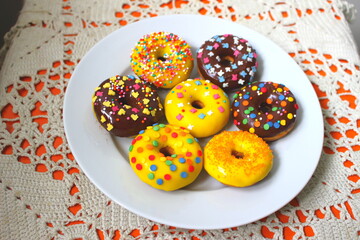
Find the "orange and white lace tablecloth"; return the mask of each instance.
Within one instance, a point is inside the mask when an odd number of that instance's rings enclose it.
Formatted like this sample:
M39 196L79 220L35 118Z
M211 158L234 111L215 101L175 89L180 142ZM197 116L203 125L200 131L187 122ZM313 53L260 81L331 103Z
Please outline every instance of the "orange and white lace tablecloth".
M1 126L0 124L0 239L143 239L148 238L171 239L339 239L360 239L360 60L346 17L353 13L348 3L340 0L304 0L300 1L260 0L200 0L196 1L176 0L26 0L18 21L7 35L5 45L1 51L0 96ZM325 140L319 164L312 178L300 194L281 209L267 217L250 224L229 229L211 230L197 230L181 229L153 222L136 215L118 205L100 192L88 179L79 167L70 150L64 132L62 109L67 84L75 67L87 51L97 42L110 33L126 25L145 18L178 13L201 14L227 19L249 27L263 34L277 43L296 61L309 78L317 94L323 111L325 130Z

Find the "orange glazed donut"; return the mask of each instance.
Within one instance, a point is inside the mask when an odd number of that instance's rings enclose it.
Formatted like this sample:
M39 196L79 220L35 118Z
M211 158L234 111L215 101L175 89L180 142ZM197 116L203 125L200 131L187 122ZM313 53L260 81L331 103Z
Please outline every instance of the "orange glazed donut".
M219 134L214 136L207 144L204 151L204 168L210 175L222 183L226 185L237 187L244 187L252 185L258 182L267 176L271 169L273 164L273 154L268 144L258 136L245 131L224 131Z

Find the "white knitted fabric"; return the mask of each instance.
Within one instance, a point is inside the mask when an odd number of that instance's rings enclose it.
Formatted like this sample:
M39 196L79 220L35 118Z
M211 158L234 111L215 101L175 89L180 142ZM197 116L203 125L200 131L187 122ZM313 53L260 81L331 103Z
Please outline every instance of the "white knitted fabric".
M0 142L0 239L118 239L149 238L170 239L175 237L183 239L195 236L200 239L300 239L359 239L360 226L360 60L346 18L352 19L354 12L347 2L338 0L304 0L300 1L258 0L203 0L199 1L139 0L26 0L17 23L7 35L0 57L2 64L0 75L0 109L1 113ZM126 24L148 17L180 13L203 14L228 19L250 27L272 39L293 57L308 76L318 94L324 116L325 132L324 146L319 165L310 181L300 194L287 205L275 213L259 221L232 229L204 231L174 228L139 217L118 205L99 191L82 172L73 158L65 137L62 116L63 99L69 79L78 62L93 45L107 35Z

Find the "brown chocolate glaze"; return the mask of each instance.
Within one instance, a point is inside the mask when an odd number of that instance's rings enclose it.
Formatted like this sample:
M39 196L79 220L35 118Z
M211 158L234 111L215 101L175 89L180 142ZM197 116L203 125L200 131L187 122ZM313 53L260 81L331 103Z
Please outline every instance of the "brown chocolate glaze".
M117 75L102 82L95 90L92 101L95 114L99 122L107 131L116 136L125 137L135 135L148 126L158 122L164 115L163 107L156 91L151 88L148 84L139 79L137 79L133 76L121 76Z
M294 96L290 90L282 84L270 82L255 82L244 87L234 95L234 99L231 110L234 118L234 123L239 129L251 132L256 134L260 137L267 141L274 141L290 132L295 124L298 105Z
M204 42L197 52L197 60L198 70L203 79L209 80L220 87L225 91L237 89L253 81L257 68L257 55L255 49L251 46L247 40L230 34L218 35Z

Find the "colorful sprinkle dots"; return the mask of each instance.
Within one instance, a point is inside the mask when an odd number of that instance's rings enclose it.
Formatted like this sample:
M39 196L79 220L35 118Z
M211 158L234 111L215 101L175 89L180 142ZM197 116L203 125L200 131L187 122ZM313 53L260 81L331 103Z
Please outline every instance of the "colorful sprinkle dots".
M150 168L151 171L156 171L157 170L157 166L155 165L151 165Z
M288 88L281 84L270 82L259 82L257 83L250 84L237 92L232 105L233 109L234 122L239 129L248 131L254 133L263 138L270 141L274 140L278 133L284 132L293 125L296 117L296 111L298 108L297 104L293 95Z
M197 116L201 119L203 119L207 116L203 113L201 113Z
M143 134L137 136L132 140L133 151L129 153L129 161L136 174L146 183L156 188L168 191L172 191L187 185L193 181L200 172L203 166L202 151L200 146L197 142L195 138L190 135L188 130L178 126L170 125L162 125L158 124L146 128ZM166 136L168 140L162 141L163 136ZM155 130L156 126L160 129ZM155 136L159 133L159 137Z
M186 172L181 172L180 176L183 178L187 178L188 177L188 173Z
M175 34L163 32L153 32L155 33L148 34L142 37L137 43L132 51L130 63L133 70L140 78L153 83L157 87L171 88L188 77L193 67L193 59L190 47L185 41Z
M140 164L136 164L136 169L138 170L142 170L142 165Z
M163 179L157 179L156 182L158 185L162 185L164 183Z
M159 146L159 142L157 140L153 140L152 143L152 144L154 147L158 147Z
M170 166L170 170L172 171L176 171L177 170L177 166L173 164L171 165Z
M176 117L176 119L180 120L179 121L185 117L183 115L179 113Z

